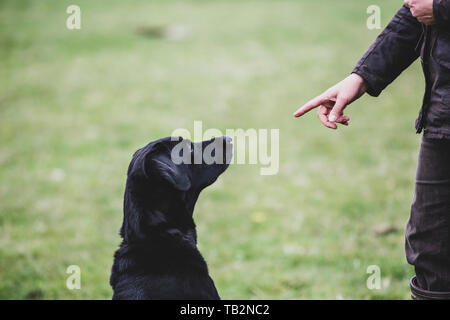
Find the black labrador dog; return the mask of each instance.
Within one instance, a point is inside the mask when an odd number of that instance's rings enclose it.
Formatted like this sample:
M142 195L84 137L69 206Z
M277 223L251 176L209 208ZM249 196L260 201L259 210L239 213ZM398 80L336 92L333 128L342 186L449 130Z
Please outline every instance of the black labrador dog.
M124 216L120 236L124 239L115 253L110 282L114 292L112 299L220 299L213 281L209 275L207 265L197 247L197 237L193 214L195 203L201 191L213 183L227 168L231 160L232 146L230 138L224 137L196 143L181 139L169 137L152 142L135 152L128 169L126 187L124 197ZM207 149L216 161L201 156Z

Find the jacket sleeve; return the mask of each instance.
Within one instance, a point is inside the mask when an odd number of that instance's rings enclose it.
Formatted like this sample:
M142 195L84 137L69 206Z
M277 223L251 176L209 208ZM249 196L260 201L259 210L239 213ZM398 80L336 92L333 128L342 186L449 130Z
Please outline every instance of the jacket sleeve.
M361 76L366 82L368 86L367 93L372 96L377 96L408 67L419 57L420 53L416 48L421 40L423 29L421 24L412 15L409 9L403 6L396 14L387 26L357 64L352 72Z
M436 23L437 24L446 26L450 28L450 0L434 0L433 5L433 13Z

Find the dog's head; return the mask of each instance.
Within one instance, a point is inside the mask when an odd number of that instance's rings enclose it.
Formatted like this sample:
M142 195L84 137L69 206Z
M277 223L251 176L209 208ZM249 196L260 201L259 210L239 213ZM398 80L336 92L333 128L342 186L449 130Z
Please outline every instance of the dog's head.
M180 137L168 137L152 142L135 152L128 168L124 207L124 221L121 231L122 237L127 238L134 237L145 238L150 228L193 228L192 216L195 203L201 191L216 181L220 174L224 172L230 163L232 152L231 138L226 137L216 138L206 141L195 143Z

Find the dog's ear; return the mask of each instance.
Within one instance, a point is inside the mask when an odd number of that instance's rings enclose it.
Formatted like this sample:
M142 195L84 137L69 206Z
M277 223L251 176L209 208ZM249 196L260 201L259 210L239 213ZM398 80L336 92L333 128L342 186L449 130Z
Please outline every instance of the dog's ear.
M185 170L186 168L182 165L176 165L171 158L171 151L168 147L161 143L152 146L154 147L145 155L144 162L144 173L147 178L157 177L161 178L180 191L186 191L190 189L191 185L190 179Z

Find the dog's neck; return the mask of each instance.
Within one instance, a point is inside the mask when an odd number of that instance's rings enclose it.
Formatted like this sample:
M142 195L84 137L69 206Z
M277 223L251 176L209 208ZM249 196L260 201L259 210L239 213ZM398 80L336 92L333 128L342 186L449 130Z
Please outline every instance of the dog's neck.
M188 248L197 251L197 236L195 228L190 228L186 230L182 230L178 228L159 227L157 228L152 228L148 230L148 234L143 238L128 237L123 239L121 247L132 248L144 248L145 251L149 250L154 251L154 250L159 251L160 247L170 248L177 250L181 248Z
M198 247L197 246L197 236L196 232L195 227L193 229L189 229L183 232L180 229L174 228L169 229L165 230L165 234L169 235L170 239L174 241L180 242L194 248Z
M140 195L135 193L131 190L127 189L125 193L124 206L124 219L121 231L120 233L125 244L129 245L138 244L152 245L163 241L167 241L175 246L188 246L194 248L197 246L196 228L193 218L193 213L196 202L198 198L199 192L187 194L184 199L174 199L162 201L156 198L152 199L142 199Z

